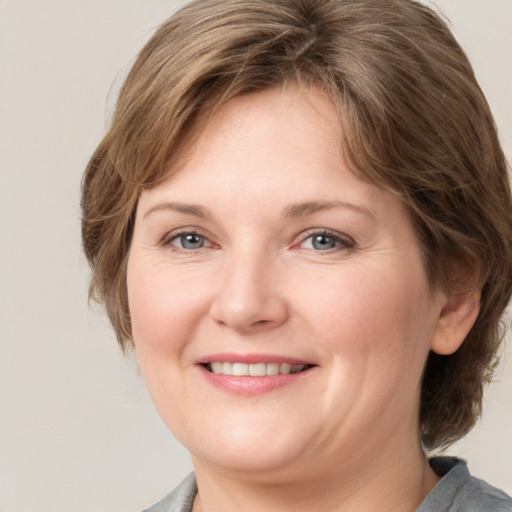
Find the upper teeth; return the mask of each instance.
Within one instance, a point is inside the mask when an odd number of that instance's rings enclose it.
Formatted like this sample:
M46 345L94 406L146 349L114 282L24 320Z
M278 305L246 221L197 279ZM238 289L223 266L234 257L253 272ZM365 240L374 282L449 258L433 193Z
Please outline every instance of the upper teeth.
M294 365L285 363L281 364L277 363L263 363L249 364L241 363L219 362L213 362L208 365L208 367L213 373L234 376L260 376L284 374L297 373L305 369L306 365L302 364L296 364Z

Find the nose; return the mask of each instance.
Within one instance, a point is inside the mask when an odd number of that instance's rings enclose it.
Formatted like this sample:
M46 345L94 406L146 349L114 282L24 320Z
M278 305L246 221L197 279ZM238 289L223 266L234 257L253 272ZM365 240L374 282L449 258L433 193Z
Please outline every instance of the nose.
M283 290L279 290L278 281L279 270L277 264L269 257L264 257L253 254L236 255L224 262L224 269L219 278L219 286L215 297L211 304L210 315L215 322L230 328L242 334L247 335L276 328L284 323L287 319L289 314L287 302L284 297Z

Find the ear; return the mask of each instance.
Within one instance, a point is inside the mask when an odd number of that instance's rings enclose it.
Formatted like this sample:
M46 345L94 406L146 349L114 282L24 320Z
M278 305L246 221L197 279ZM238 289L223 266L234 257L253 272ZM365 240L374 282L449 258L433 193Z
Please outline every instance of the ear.
M442 355L448 355L456 352L463 342L476 320L480 309L480 291L474 291L449 295L444 295L437 323L431 343L431 350L436 353Z

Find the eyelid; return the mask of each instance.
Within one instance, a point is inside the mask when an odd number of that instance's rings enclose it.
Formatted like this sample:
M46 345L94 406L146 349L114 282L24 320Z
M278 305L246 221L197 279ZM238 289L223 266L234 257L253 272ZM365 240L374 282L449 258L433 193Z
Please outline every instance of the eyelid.
M355 249L356 243L352 237L343 233L325 228L313 228L304 232L299 235L300 239L297 245L299 246L311 237L320 235L332 238L341 245L337 247L329 250L321 251L310 249L305 249L317 253L330 253L341 250L349 251Z
M175 252L182 252L190 254L205 249L209 249L217 245L211 239L210 235L206 233L200 228L192 226L182 227L165 233L158 241L157 245ZM178 238L187 235L195 235L205 239L208 245L197 249L184 249L173 245L172 242Z
M202 229L195 226L187 226L178 228L166 233L158 240L157 245L171 250L174 252L182 252L190 254L205 249L209 249L218 245L211 239L211 235ZM293 246L299 248L305 241L314 236L324 236L332 238L340 245L334 248L323 251L312 249L304 249L317 253L330 253L338 251L349 251L355 249L356 243L353 238L346 234L333 230L325 228L311 228L298 235L299 241ZM208 245L197 249L183 249L172 244L173 241L183 235L196 235L205 239Z

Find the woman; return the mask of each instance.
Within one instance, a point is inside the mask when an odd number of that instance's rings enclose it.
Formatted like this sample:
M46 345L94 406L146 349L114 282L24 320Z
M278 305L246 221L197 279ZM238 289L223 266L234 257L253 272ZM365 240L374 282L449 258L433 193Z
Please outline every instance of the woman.
M483 384L490 379L501 337L499 320L510 297L512 278L512 233L511 198L505 161L490 111L466 57L443 22L429 8L408 0L250 0L198 0L181 10L160 28L139 55L121 91L110 130L94 154L83 178L83 245L93 270L91 295L104 302L122 348L134 346L143 376L158 412L175 437L191 452L195 474L149 511L207 511L363 511L512 510L508 495L471 476L462 461L427 457L425 451L447 446L471 430L481 410Z

